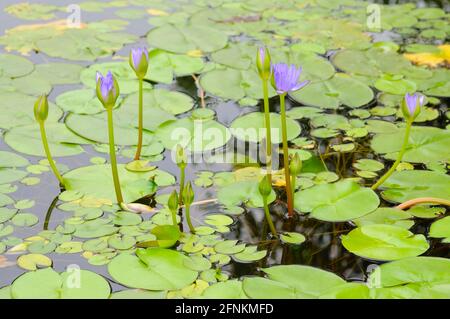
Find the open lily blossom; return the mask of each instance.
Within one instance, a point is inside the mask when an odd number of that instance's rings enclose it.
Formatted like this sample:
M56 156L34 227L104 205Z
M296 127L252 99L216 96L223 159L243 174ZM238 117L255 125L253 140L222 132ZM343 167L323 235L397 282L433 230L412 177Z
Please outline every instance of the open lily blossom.
M285 94L292 91L296 91L300 89L310 82L307 80L300 82L299 81L300 76L302 72L302 67L297 67L293 64L289 65L284 63L277 63L272 65L273 85L276 90L278 94Z

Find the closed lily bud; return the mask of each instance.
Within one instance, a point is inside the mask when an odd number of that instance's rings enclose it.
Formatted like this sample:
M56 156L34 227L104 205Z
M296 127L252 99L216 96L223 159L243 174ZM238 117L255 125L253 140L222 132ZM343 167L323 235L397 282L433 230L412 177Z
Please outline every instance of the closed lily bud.
M298 153L295 153L295 154L291 160L290 163L289 168L291 176L297 176L300 174L302 167L302 162Z
M147 48L144 47L140 48L132 49L129 56L129 63L132 69L135 71L136 75L139 79L143 79L145 76L148 70L148 64L149 58Z
M189 182L185 187L183 193L183 203L186 205L191 205L194 199L194 192L191 183Z
M270 182L269 177L266 175L259 183L259 191L261 195L265 198L266 198L271 194L272 190L272 186Z
M176 154L176 163L178 167L182 168L186 167L187 163L187 159L184 148L179 144L177 145Z
M269 79L271 72L271 59L269 51L266 47L259 47L257 51L256 63L258 71L260 77L265 80Z
M34 111L35 119L39 122L43 122L47 119L48 115L48 103L47 96L45 95L41 95L37 100L34 105Z
M105 77L99 72L97 72L96 77L96 84L97 82L96 91L98 98L105 108L113 108L120 94L119 86L115 78L109 70Z
M168 200L168 206L170 211L172 212L176 212L178 209L178 194L176 190L174 190L171 194Z
M404 99L403 99L401 108L404 116L406 120L414 121L417 117L421 111L421 108L424 104L424 96L417 93L412 94L406 93Z

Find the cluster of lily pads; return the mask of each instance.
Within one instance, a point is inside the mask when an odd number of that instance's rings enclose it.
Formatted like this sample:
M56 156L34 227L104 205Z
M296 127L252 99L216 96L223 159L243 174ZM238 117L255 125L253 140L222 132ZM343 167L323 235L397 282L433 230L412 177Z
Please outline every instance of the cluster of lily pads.
M57 62L37 64L15 54L0 54L0 124L4 141L14 152L0 150L0 267L15 264L27 271L0 289L0 298L427 298L449 298L450 262L447 257L450 223L446 210L450 203L448 100L450 77L447 39L450 33L448 13L436 8L417 8L412 4L381 6L380 30L367 30L365 1L325 1L315 0L280 2L253 0L175 1L118 0L110 2L81 2L82 11L101 12L107 8L117 8L118 19L84 23L78 28L69 28L56 17L66 8L42 4L13 4L4 10L20 19L53 21L11 28L0 39L6 50L27 54L32 51L67 60L93 62L137 41L138 36L124 31L129 20L148 16L151 29L146 35L150 50L139 47L117 61L94 63L88 66ZM357 279L328 271L332 268L279 260L279 246L300 256L315 239L326 242L329 235L350 254L380 265ZM61 187L44 220L29 212L40 198L15 200L13 194L23 187L48 193L52 187L40 183L51 170ZM60 256L79 255L95 268L57 271L52 268ZM264 161L258 162L232 147L235 140L260 146L265 152ZM238 237L229 236L250 231L241 228L242 216L256 216L259 232ZM188 163L187 154L214 150L200 170ZM94 154L88 166L68 167L62 158L87 154ZM53 103L46 98L54 86L81 83L85 86L60 93ZM197 90L198 98L173 89L174 78L179 82L188 81ZM239 278L230 269L246 262L261 268ZM198 123L203 131L213 128L225 138L210 142L206 134L196 138ZM331 232L320 234L305 226L310 219L322 223ZM174 140L170 133L180 128L192 133L187 140ZM170 160L170 151L179 170L172 174L159 167ZM230 161L226 169L207 170L225 157ZM129 288L113 292L106 278ZM391 34L389 42L376 40L380 34ZM280 169L272 167L273 158L282 158ZM259 133L253 136L240 133L249 127ZM189 182L186 171L195 172L197 178ZM33 231L33 235L19 235L27 227ZM8 259L19 254L15 263Z

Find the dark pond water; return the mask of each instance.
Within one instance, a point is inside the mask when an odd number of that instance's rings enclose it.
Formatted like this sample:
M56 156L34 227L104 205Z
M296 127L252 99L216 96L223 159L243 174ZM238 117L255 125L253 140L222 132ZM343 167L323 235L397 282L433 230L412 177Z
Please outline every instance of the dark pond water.
M277 230L296 231L306 235L309 240L301 246L282 246L273 241L261 239L267 230L264 224L262 209L254 209L238 216L231 232L225 235L231 239L239 239L247 243L252 243L269 250L268 258L254 264L243 264L233 262L224 269L234 276L253 274L258 273L258 267L279 264L306 264L335 272L348 280L364 280L367 268L371 263L347 252L340 243L340 236L351 230L351 225L344 223L324 223L316 220L297 217L293 220L287 220L284 204L274 204L273 211ZM25 238L36 234L43 229L47 217L49 229L53 229L63 222L66 213L54 208L49 212L49 208L59 193L58 184L50 173L40 174L41 183L36 186L28 187L19 184L19 189L11 195L15 199L32 199L37 203L27 211L39 216L39 223L32 227L15 229L14 236ZM227 126L237 117L254 110L254 108L244 108L233 102L227 102L207 96L206 104L217 112L217 120ZM68 264L77 264L83 269L89 269L110 278L105 266L93 266L77 254L61 254L53 253L48 255L53 261L56 271L63 271ZM73 168L88 165L91 157L96 156L107 158L106 154L99 153L89 146L85 146L86 152L78 156L58 158L59 162ZM197 99L197 89L192 77L180 78L172 85L155 85L184 92ZM216 165L196 164L187 166L187 180L196 179L196 172L206 170L215 172L232 170L233 166L224 164ZM0 6L0 24L2 31L26 22L4 13L3 8L18 1L2 0ZM142 44L146 44L145 35L149 28L147 18L130 21L127 31L141 37ZM25 271L14 265L0 269L0 287L11 284L12 280ZM202 220L202 216L208 213L221 211L221 206L213 203L193 207L192 211L194 222ZM101 13L82 12L82 20L88 22L113 17L115 9L107 9ZM215 189L195 187L196 198L201 199L215 198ZM35 63L58 62L63 60L49 57L41 53L34 53L28 58ZM426 255L441 256L449 256L447 248L437 243L432 243L432 247ZM177 177L179 169L170 160L153 163ZM55 86L49 97L52 102L59 93L82 86L73 85L66 86ZM445 0L440 1L418 1L419 6L436 6L447 8L450 3ZM349 174L354 158L341 159L341 163L347 163L339 168L342 175ZM39 1L29 0L30 4L42 2L60 5L77 2L72 0L51 0ZM425 233L429 223L419 223L414 226L414 233ZM330 170L335 171L337 157L331 156L325 160ZM303 135L307 136L309 129L307 121L302 121ZM126 46L116 54L127 55L132 46ZM13 151L0 139L0 150ZM37 163L41 158L29 156L30 163ZM111 280L112 287L116 290L122 287ZM128 163L128 158L118 157L119 162ZM15 261L16 255L7 255L8 260ZM436 122L432 126L445 127L444 123ZM278 106L275 99L271 101L275 110ZM443 101L442 110L447 109L446 101ZM162 192L169 193L173 188L169 187ZM64 13L59 13L60 17L64 19ZM110 58L97 61L102 62L110 60ZM396 3L409 1L392 1ZM1 47L0 52L4 52Z

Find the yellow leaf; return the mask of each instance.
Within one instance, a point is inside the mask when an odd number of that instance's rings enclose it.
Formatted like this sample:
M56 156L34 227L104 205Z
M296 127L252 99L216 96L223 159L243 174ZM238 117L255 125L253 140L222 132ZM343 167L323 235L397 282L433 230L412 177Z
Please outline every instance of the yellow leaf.
M150 15L157 16L167 16L170 15L166 12L161 10L155 9L148 9L147 11Z
M203 52L202 51L197 49L198 50L192 50L187 52L187 55L193 57L201 57L203 56Z
M424 65L432 67L437 67L443 64L450 64L450 44L447 44L438 46L440 51L436 53L429 52L417 53L404 53L405 58L416 64L420 65Z

